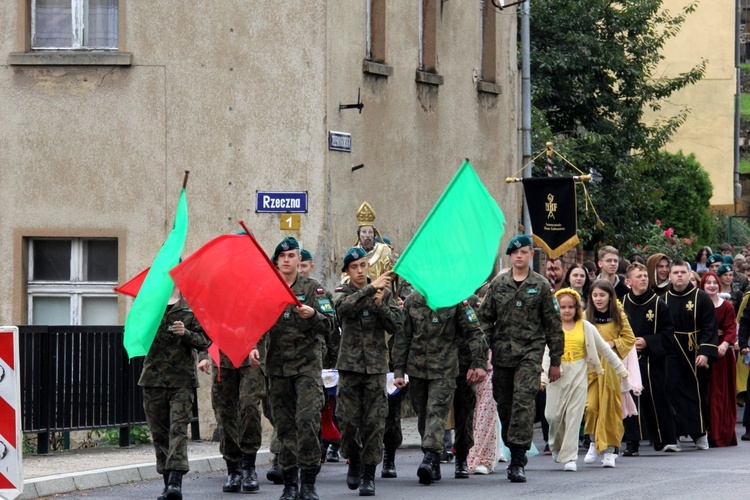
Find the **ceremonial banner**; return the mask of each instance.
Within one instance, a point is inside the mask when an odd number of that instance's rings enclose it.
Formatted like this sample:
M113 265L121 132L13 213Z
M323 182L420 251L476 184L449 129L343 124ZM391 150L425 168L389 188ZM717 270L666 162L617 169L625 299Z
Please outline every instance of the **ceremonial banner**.
M579 243L577 232L577 210L574 179L570 177L540 177L523 179L524 190L531 222L534 243L539 246L553 259L558 257Z
M219 350L227 356L235 367L239 367L248 356L259 340L274 324L288 304L298 303L297 299L252 235L224 235L211 240L169 272L198 320L213 343L209 351L217 363Z
M491 274L497 257L498 248L503 234L505 220L502 212L467 160L461 166L404 251L394 267L394 272L407 280L424 296L429 307L434 310L443 307L452 307L472 295Z
M163 245L159 251L138 292L132 307L126 319L124 333L124 346L130 359L136 356L145 356L149 351L173 289L174 283L168 273L179 261L186 237L188 225L188 215L185 190L183 187L176 211L174 226Z

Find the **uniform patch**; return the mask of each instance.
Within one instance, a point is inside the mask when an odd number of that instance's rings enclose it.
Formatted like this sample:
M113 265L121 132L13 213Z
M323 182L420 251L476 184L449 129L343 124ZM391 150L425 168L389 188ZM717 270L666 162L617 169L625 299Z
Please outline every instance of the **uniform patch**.
M370 315L370 311L368 310L363 310L362 313L362 317L369 317Z
M316 293L319 295L323 295L325 294L325 290L321 287L317 288L316 289Z
M530 288L527 290L527 294L532 295L538 294L538 289L536 288Z
M343 287L341 286L340 286L335 289L335 292L341 292L343 291Z
M283 318L287 320L291 318L291 316L290 312L286 311L283 314Z
M306 299L306 295L297 295L296 297L300 302L304 302Z
M431 322L435 324L440 323L440 321L438 317L433 317Z
M516 307L520 307L519 308L523 306L523 302L519 300L516 303Z
M470 308L468 309L467 309L465 313L467 317L468 323L471 324L478 322L478 318L474 310L475 309Z
M560 310L559 305L557 299L553 297L553 306L556 312L559 312Z
M326 313L333 313L334 309L329 299L325 298L320 298L322 299L318 299L318 305L321 312Z

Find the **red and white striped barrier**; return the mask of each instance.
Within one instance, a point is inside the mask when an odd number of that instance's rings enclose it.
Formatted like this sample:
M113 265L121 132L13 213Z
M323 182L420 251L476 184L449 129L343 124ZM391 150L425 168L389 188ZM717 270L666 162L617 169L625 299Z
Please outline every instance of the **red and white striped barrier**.
M10 326L0 326L0 498L9 500L15 498L23 492L22 458L22 439L21 416L18 327Z

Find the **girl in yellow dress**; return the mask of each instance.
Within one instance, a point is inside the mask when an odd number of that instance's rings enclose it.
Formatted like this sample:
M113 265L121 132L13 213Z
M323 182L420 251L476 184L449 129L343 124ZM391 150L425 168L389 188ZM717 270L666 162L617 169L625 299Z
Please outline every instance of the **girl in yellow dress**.
M594 325L582 318L581 297L573 288L564 288L555 293L559 305L564 336L564 352L561 362L561 376L556 382L548 383L547 373L550 363L549 352L546 348L543 360L542 387L546 388L547 396L545 414L550 426L549 443L553 458L556 462L564 464L563 470L573 472L577 470L578 444L578 435L586 401L588 384L587 373L597 375L603 372L600 357L604 358L615 370L620 378L628 377L628 373L620 360L600 335Z
M624 432L622 413L620 380L615 370L606 360L602 360L603 374L588 373L588 390L586 402L584 432L591 436L591 445L584 459L584 463L593 464L600 453L604 453L602 465L611 468L615 467L615 462ZM618 303L614 288L609 281L598 279L591 286L588 307L586 313L586 319L595 325L599 333L622 361L635 345L635 337L626 317Z

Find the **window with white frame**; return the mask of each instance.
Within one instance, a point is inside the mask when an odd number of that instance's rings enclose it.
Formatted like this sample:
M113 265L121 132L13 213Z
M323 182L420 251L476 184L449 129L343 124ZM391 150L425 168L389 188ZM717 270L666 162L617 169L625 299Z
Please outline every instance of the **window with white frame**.
M38 325L113 325L118 323L117 296L113 289L117 282L118 260L118 239L88 238L29 238L28 283L28 323Z
M31 0L31 44L33 49L107 49L114 50L118 48L118 8L119 0Z

